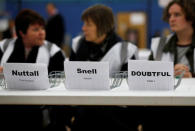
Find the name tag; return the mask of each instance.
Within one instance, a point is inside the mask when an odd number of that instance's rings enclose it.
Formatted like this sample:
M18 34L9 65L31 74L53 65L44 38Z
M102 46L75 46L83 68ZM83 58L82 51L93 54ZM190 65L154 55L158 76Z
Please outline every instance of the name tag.
M65 81L65 85L67 89L71 89L86 90L108 90L110 89L109 84L109 63L107 62L83 62L69 61L65 61L64 66L66 79Z
M174 88L174 83L173 66L173 62L154 61L133 60L132 60L129 60L128 63L128 83L130 90L173 90Z
M47 66L44 64L39 64L21 63L5 63L3 66L3 71L7 85L7 88L10 89L30 90L41 90L46 89L50 87L49 83Z

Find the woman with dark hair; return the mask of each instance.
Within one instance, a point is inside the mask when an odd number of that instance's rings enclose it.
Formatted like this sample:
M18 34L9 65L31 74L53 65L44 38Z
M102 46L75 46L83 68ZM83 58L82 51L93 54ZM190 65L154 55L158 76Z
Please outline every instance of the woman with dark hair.
M46 33L45 32L45 22L43 18L36 12L32 10L28 9L22 9L24 10L20 11L16 17L15 22L15 26L16 30L17 38L5 39L1 41L0 42L0 67L2 71L2 67L3 63L17 62L18 63L45 63L48 67L49 72L54 71L63 71L64 69L64 65L65 57L61 49L59 48L54 44L50 42L45 40Z
M173 33L167 37L157 38L153 38L151 47L152 51L150 56L150 60L170 61L174 62L174 67L175 75L180 75L181 71L185 71L184 77L194 77L195 75L195 31L194 27L195 23L195 4L194 0L172 0L164 10L163 19L168 22ZM148 107L147 114L145 122L144 131L173 131L182 130L184 131L195 130L194 121L192 120L195 116L195 107L168 107Z
M71 62L72 61L109 61L110 67L110 74L111 74L116 71L125 70L127 70L127 65L128 59L136 59L137 57L137 47L131 43L129 43L123 42L121 38L116 34L114 30L115 28L114 20L114 16L112 12L112 9L104 5L99 4L90 7L83 12L82 17L81 17L84 23L82 28L83 32L83 36L81 35L73 39L72 45L72 49L70 57Z
M168 22L173 33L170 35L166 37L158 38L154 38L152 41L151 48L152 52L149 59L152 60L173 61L175 66L174 65L175 75L179 75L183 69L185 72L184 77L191 77L195 76L195 60L194 56L195 50L195 35L194 31L195 23L195 2L192 0L172 0L168 5L164 11L163 18L166 22Z
M82 28L83 34L73 39L72 46L72 50L70 58L70 61L108 61L110 66L110 76L114 72L123 70L127 71L127 67L128 59L137 59L137 47L131 43L123 42L122 40L115 32L114 16L111 8L101 4L97 4L90 7L85 10L82 15L82 19L84 23ZM128 118L126 112L128 112L128 108L110 106L104 107L89 106L87 107L77 107L78 111L75 117L75 121L73 122L73 126L72 130L75 131L85 130L86 131L115 130L128 131L132 131L133 119Z
M43 63L47 65L49 72L54 71L64 71L64 65L65 57L61 49L54 44L50 42L45 40L45 22L43 18L36 12L32 10L28 9L23 9L17 14L15 21L15 26L16 30L17 38L5 39L0 42L0 72L4 71L2 65L5 63ZM44 130L49 123L47 118L44 122L44 118L48 117L49 119L49 114L47 114L48 108L44 106L24 106L22 105L18 106L12 105L8 106L2 105L0 111L1 117L0 122L3 127L2 128L13 130Z

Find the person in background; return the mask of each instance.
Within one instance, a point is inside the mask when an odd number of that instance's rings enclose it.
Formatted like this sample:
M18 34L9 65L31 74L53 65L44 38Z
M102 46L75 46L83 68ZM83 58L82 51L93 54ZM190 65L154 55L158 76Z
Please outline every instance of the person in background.
M194 54L195 48L195 35L194 31L195 27L195 2L190 0L172 0L174 1L170 2L164 11L163 18L166 22L168 22L173 33L172 34L167 36L168 37L154 38L152 41L151 47L151 51L152 51L149 59L152 60L170 61L174 62L174 67L175 75L179 75L183 71L185 71L184 77L191 77L195 76L195 70L194 66L195 62Z
M43 18L39 14L32 10L28 9L22 9L18 14L15 19L15 26L16 30L17 38L5 39L0 42L0 65L1 73L3 70L3 66L2 68L3 63L43 63L47 65L49 72L54 71L64 71L64 65L65 57L61 49L57 46L45 40L45 23ZM0 110L1 118L0 122L2 126L5 126L5 129L24 130L43 130L45 127L43 120L43 112L47 109L43 108L46 106L16 106L1 106Z
M49 18L46 25L46 40L51 41L49 42L56 43L61 49L63 46L64 42L65 28L65 23L64 25L65 20L64 19L61 15L56 7L53 3L48 3L46 7L46 9L50 17Z
M124 40L132 43L136 45L138 44L138 41L139 37L138 39L139 35L138 32L139 34L138 30L134 29L128 28L125 33L125 39Z
M88 7L82 14L81 18L84 23L82 27L83 34L73 38L72 44L72 48L70 57L70 61L108 61L110 66L110 74L119 71L127 71L127 64L129 59L137 59L137 47L131 43L125 42L115 33L115 29L114 16L111 8L101 4L98 4ZM134 122L126 116L125 112L128 112L128 108L114 107L110 106L106 107L92 107L77 107L78 111L75 117L75 121L73 123L72 131L83 130L87 131L110 130L114 130L129 131L133 130L132 126Z

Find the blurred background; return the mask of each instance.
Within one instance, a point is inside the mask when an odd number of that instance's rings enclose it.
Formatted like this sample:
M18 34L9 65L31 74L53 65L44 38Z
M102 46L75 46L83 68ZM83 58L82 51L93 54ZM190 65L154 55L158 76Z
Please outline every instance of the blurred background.
M61 14L64 18L65 29L66 31L64 35L65 36L64 43L65 47L71 47L71 39L81 33L82 33L81 29L82 25L81 17L82 11L91 5L98 3L104 4L112 8L115 16L116 24L116 29L118 33L122 38L135 44L141 49L150 49L150 42L152 37L166 35L170 33L169 29L168 24L162 21L162 17L163 9L170 0L0 0L0 39L4 38L2 35L8 28L12 28L15 17L20 10L24 8L29 8L34 10L39 13L47 20L49 16L46 10L46 6L49 1L55 4Z

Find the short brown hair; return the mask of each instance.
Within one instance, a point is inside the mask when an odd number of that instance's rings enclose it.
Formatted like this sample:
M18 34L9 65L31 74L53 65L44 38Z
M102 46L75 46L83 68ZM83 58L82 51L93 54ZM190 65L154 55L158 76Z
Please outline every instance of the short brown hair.
M169 18L170 16L169 11L170 7L174 4L178 4L182 9L183 13L184 12L186 20L188 21L192 21L193 28L195 27L194 24L195 26L194 20L195 22L195 12L194 14L195 10L195 4L194 0L175 0L171 1L165 9L163 13L163 20L167 22L169 22Z
M36 12L32 10L28 9L24 9L20 11L16 17L15 21L16 33L19 38L21 37L19 33L19 31L21 31L25 34L29 26L33 24L38 24L44 26L45 26L45 22L42 16L41 16Z
M89 19L93 21L95 24L97 28L97 32L98 36L100 36L104 34L106 34L114 30L114 16L111 8L101 4L97 4L95 5L94 5L88 8L82 13L82 18L81 16L82 21L88 21Z

